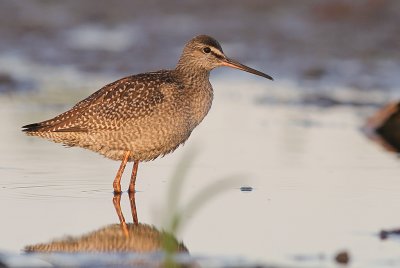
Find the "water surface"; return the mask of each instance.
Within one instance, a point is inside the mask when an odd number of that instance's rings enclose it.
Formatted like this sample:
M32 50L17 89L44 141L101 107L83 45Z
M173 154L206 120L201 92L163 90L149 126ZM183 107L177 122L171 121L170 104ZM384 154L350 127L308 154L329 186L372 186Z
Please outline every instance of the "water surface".
M240 256L264 263L331 266L336 252L347 249L354 267L392 267L400 264L398 240L379 241L379 230L399 227L397 212L400 208L400 163L398 158L367 139L360 131L366 117L374 112L375 106L336 105L326 108L316 105L302 105L300 100L305 96L288 82L272 83L244 74L235 78L228 76L213 76L215 99L209 115L193 133L187 144L168 156L139 166L136 200L139 222L152 225L162 230L169 180L180 161L188 152L197 151L197 156L184 183L184 191L180 202L182 206L200 190L216 180L232 175L241 177L242 181L230 186L227 190L208 202L204 208L191 217L178 236L193 255L218 256ZM41 92L29 98L24 95L2 95L0 108L2 129L0 133L0 210L3 216L0 232L0 250L18 253L27 245L45 242L68 235L80 235L119 221L113 206L112 181L120 164L88 151L77 148L67 148L38 138L25 136L20 130L22 125L51 117L71 106L90 90L84 90L65 99L56 105L40 99ZM128 196L123 194L121 203L123 212L130 216ZM123 189L128 187L130 165L122 181ZM254 189L248 193L239 189L248 185Z

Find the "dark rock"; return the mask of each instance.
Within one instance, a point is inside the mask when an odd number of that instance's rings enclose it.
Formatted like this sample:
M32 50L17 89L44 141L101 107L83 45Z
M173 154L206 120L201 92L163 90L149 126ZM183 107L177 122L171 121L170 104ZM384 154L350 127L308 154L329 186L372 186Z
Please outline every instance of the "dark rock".
M400 152L400 102L394 102L388 104L382 108L370 118L368 120L367 124L364 129L369 137L373 140L380 144L386 149L390 151Z
M379 234L381 240L385 240L390 236L397 235L395 236L400 236L400 229L396 229L392 230L381 230Z
M244 186L240 187L240 190L243 192L248 192L253 191L253 187L249 186Z
M348 252L346 251L342 251L338 253L337 253L335 257L335 261L338 263L343 264L348 264L350 260L350 256Z

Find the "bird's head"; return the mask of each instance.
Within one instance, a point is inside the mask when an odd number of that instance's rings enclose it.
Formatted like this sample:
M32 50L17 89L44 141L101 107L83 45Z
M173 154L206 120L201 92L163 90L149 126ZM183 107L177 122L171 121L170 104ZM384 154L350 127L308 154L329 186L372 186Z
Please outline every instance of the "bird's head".
M210 71L215 68L225 66L238 69L244 71L273 80L271 76L251 68L225 56L221 46L215 39L209 36L205 35L199 35L190 40L185 46L181 57L178 63L178 67L185 68L197 68L205 70Z

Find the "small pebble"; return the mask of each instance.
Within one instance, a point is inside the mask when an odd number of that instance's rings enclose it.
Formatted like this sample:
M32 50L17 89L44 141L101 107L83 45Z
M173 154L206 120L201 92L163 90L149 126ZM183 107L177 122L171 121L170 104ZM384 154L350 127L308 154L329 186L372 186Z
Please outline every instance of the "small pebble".
M388 232L384 230L382 230L379 235L381 240L384 240L388 238Z
M348 252L346 251L342 251L338 253L337 254L335 258L336 262L342 264L348 264L350 260L350 257Z
M248 192L253 191L253 187L249 186L244 186L240 187L240 190L243 192Z

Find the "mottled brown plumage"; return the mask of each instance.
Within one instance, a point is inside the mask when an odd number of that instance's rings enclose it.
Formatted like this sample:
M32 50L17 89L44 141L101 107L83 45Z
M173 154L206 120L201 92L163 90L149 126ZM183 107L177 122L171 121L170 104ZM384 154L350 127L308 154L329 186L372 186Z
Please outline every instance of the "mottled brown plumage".
M250 68L230 59L225 56L219 43L214 39L205 35L200 35L189 41L184 48L182 55L175 69L139 74L123 78L105 86L87 98L76 104L72 109L49 120L24 126L24 130L28 135L41 137L70 146L77 146L97 152L111 159L123 161L114 183L114 192L120 192L120 179L127 161L149 161L173 151L187 140L193 130L203 119L210 109L213 97L213 90L209 80L209 74L212 69L222 66L232 67L271 79L270 76ZM129 190L133 192L136 176L137 164L132 175Z
M78 237L65 237L61 239L55 240L49 243L43 243L26 246L24 250L26 252L71 252L75 253L82 252L147 252L162 251L162 240L165 235L165 232L157 230L154 226L139 223L139 224L128 223L126 226L127 233L123 232L119 224L113 224L103 227L98 230L89 233ZM183 243L179 243L172 235L173 242L177 244L179 252L186 252L188 251Z

